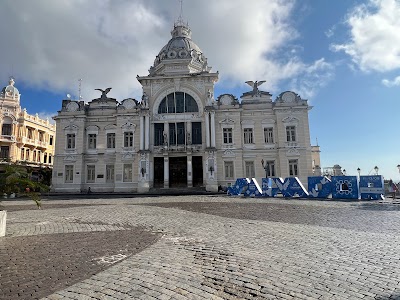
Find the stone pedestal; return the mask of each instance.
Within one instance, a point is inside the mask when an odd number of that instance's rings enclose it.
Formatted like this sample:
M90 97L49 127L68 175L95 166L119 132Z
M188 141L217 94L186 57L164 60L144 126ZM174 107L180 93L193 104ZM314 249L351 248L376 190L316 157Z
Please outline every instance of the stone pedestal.
M5 211L0 211L0 237L5 236L6 228L6 220L7 212Z

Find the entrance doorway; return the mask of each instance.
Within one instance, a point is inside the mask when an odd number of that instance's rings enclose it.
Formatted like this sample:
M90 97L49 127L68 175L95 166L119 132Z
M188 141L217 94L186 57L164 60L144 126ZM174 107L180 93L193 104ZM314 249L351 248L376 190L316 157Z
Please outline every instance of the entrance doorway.
M170 157L169 160L169 175L170 187L187 187L187 158L186 156L184 157Z
M193 177L193 186L196 187L203 186L203 169L202 156L193 156L192 159Z
M164 186L164 158L162 157L154 157L154 186L155 188L159 188Z

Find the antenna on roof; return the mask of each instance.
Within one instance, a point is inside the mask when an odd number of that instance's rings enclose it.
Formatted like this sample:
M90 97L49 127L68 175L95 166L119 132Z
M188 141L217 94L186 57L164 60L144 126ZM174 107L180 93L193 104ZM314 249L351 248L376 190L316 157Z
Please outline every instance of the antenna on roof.
M81 90L82 79L77 80L79 81L78 96L80 101L82 99Z
M184 25L183 14L183 0L179 0L180 4L180 14L178 18L176 23L178 24L176 25Z
M318 147L318 138L316 136L316 144Z

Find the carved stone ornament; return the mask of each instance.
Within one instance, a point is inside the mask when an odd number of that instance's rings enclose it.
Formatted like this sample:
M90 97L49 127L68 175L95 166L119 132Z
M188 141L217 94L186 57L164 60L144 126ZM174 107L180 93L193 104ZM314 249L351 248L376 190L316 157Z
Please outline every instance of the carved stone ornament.
M296 94L292 92L291 92L287 91L289 92L284 92L281 97L282 101L287 102L294 102L296 98Z
M227 149L224 151L222 156L225 157L236 157L235 153L230 149Z
M135 160L135 156L133 152L126 152L122 153L122 155L121 160L125 160L124 161L128 160L133 161Z
M295 148L291 148L287 150L287 154L285 155L290 156L300 156L300 152Z
M136 107L136 104L134 100L132 99L125 99L123 102L123 107L124 105L125 109L132 109Z
M76 160L76 156L72 155L68 155L64 157L64 161L75 162Z
M79 104L76 102L71 102L69 103L68 103L66 107L66 111L70 112L74 112L79 110Z
M288 116L282 119L282 122L285 123L293 123L298 124L300 120L297 118L291 115L289 116Z

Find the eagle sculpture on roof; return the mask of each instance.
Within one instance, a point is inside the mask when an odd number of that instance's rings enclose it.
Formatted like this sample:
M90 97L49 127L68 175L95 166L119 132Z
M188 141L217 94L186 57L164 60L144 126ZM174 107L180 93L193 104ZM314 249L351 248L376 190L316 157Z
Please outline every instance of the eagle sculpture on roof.
M108 98L106 95L108 94L106 93L109 93L112 88L110 87L108 88L104 89L106 90L98 89L94 89L102 92L101 98L100 96L100 99L104 100Z
M259 86L267 81L246 81L245 83L251 86L252 88L253 86L253 92L252 90L253 95L255 95L259 93L259 91L258 86Z

